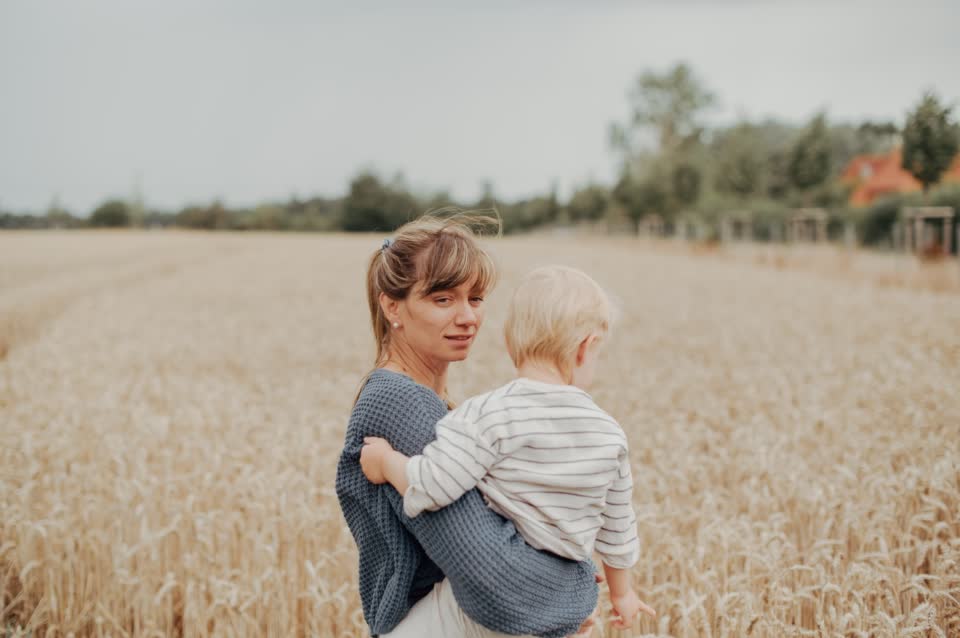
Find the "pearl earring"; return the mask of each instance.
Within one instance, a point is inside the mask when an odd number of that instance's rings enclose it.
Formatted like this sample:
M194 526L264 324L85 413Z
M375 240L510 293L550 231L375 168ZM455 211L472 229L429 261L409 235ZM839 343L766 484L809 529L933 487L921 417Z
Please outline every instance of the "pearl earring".
M400 326L399 322L393 322L393 324L392 325L394 329L398 329Z

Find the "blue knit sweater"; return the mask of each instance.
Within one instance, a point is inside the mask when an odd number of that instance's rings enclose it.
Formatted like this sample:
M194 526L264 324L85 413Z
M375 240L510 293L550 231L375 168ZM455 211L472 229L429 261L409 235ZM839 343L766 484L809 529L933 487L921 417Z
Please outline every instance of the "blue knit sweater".
M364 616L373 635L389 632L403 619L413 605L446 575L461 609L476 622L492 630L517 635L563 636L574 633L598 602L593 563L575 562L533 549L524 542L511 523L488 508L475 488L447 508L410 519L403 514L402 496L389 485L373 485L366 480L358 462L364 436L384 437L404 455L417 455L435 436L435 424L447 411L446 405L433 391L404 375L379 368L371 374L351 414L337 471L336 489L342 511L359 549L359 584Z

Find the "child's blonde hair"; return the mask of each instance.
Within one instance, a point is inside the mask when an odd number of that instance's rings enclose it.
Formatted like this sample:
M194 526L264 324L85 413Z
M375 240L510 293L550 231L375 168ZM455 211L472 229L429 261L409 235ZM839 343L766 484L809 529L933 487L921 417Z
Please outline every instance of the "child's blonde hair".
M539 361L556 365L565 376L572 372L574 358L579 344L590 335L607 336L611 330L614 317L613 306L607 294L594 280L581 270L559 265L539 267L527 274L513 293L505 326L506 346L516 368L530 361Z

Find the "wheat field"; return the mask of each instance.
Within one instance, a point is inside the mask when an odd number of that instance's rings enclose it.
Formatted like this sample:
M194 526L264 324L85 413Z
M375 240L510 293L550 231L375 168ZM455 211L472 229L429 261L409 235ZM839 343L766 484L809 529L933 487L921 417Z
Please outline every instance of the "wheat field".
M338 508L332 484L350 404L373 353L362 286L364 262L383 238L362 236L54 232L0 234L0 636L365 636L357 589L356 549ZM956 261L940 265L931 278L907 259L856 254L716 251L706 254L624 238L530 237L489 241L502 271L501 285L488 299L487 322L468 362L451 367L451 394L462 398L506 382L512 371L499 339L509 289L531 267L555 261L585 268L619 300L622 315L591 393L626 428L631 443L642 557L633 574L639 593L660 612L623 635L692 637L871 636L960 636L960 293Z

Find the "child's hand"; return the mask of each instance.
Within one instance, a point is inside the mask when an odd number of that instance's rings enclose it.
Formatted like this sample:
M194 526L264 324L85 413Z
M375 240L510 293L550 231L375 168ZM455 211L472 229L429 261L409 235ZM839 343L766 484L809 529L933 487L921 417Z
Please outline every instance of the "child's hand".
M642 612L647 614L653 618L656 618L656 611L639 599L637 595L632 589L628 589L623 595L615 597L611 596L614 611L619 618L615 620L611 625L615 628L622 629L631 627L636 619L638 613Z
M387 454L393 450L392 446L384 439L377 437L365 437L360 456L360 462L363 473L369 481L375 484L382 484L388 482L384 473L384 460Z

